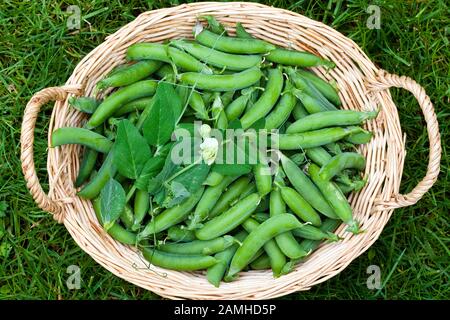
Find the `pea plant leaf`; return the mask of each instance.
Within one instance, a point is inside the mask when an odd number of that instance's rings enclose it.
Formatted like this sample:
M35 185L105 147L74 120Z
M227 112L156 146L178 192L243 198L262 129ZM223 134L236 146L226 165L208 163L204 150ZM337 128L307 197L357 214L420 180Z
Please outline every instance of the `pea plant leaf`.
M150 148L146 141L139 132L137 128L128 120L124 119L119 122L117 126L117 135L115 143L113 162L120 174L131 179L137 179L148 160L152 155Z
M165 159L164 165L160 172L154 177L149 180L147 188L148 192L152 195L156 195L161 193L164 188L164 184L167 180L169 178L176 172L180 169L179 165L175 164L172 160L170 154ZM160 196L157 198L159 199L162 197ZM160 204L162 203L157 203Z
M172 181L169 188L167 188L165 194L166 196L164 200L162 205L166 208L170 208L181 203L184 199L188 198L191 194L183 184L176 181Z
M159 82L154 98L154 104L148 116L144 122L142 128L144 136L148 143L153 146L161 146L171 139L171 135L180 116L183 108L181 99L171 84L163 82Z
M105 230L109 230L114 224L116 220L120 217L121 213L124 209L126 204L126 195L124 190L121 184L117 181L111 178L105 185L102 189L100 194L101 200L101 217Z
M140 175L136 180L134 184L138 190L148 190L148 186L150 179L154 177L160 172L164 165L165 161L165 157L161 156L156 156L149 159L148 160L145 164L142 170Z

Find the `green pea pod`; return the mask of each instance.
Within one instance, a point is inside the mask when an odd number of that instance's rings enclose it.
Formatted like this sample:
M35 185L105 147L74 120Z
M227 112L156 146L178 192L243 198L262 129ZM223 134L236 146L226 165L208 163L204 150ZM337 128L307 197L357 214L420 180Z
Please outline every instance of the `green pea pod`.
M104 186L116 173L117 169L113 163L114 153L112 149L108 154L105 160L101 166L97 174L76 194L85 199L94 199L99 195L101 190Z
M214 258L219 262L212 266L207 269L207 280L216 287L219 287L220 283L224 276L234 254L239 246L237 243L236 243L224 250L215 254ZM235 235L235 239L242 242L248 234L246 231L241 231Z
M275 46L269 43L262 40L256 39L244 39L214 34L215 33L205 29L198 33L194 35L196 40L201 44L224 52L242 54L252 54L267 53L275 49Z
M265 255L262 255L258 258L254 260L254 261L250 263L250 268L254 270L262 270L269 269L271 266L270 262L270 258L267 254L263 254Z
M292 112L292 114L295 120L298 120L305 117L309 114L306 110L301 101L297 101L297 102Z
M257 194L252 194L241 200L232 207L220 215L205 223L204 226L196 231L196 237L201 240L207 240L215 238L225 234L237 227L250 216L259 204L260 198Z
M132 65L129 65L124 67L103 79L97 83L96 87L101 90L105 89L109 87L120 87L129 85L145 78L152 74L161 67L162 63L160 61L150 60L143 60L145 61L140 61Z
M208 216L212 218L222 213L228 209L232 203L238 199L241 194L245 191L250 182L250 178L243 176L238 179L230 185L227 189L220 197L217 201L214 206L211 210Z
M224 176L221 174L217 172L213 171L211 171L208 175L203 184L203 185L212 186L216 186L223 180Z
M179 75L180 82L194 87L198 89L214 91L234 91L248 87L259 81L263 74L260 69L256 67L252 67L238 73L222 75L211 75L192 72L187 72Z
M219 22L218 21L215 17L210 15L206 15L206 16L199 17L206 20L208 24L208 28L214 33L216 34L228 36L226 30L223 25Z
M116 240L122 243L130 245L135 245L137 242L136 234L125 229L116 222L106 231L110 236ZM93 202L93 208L99 222L103 227L103 222L101 218L101 198L96 198Z
M278 235L302 226L296 217L290 214L277 214L265 221L252 231L248 235L236 252L231 262L228 274L231 276L241 271L249 262L256 252L270 240Z
M183 221L195 206L200 199L203 193L204 189L203 187L199 189L187 199L180 204L171 208L165 210L161 213L155 217L151 219L143 230L138 235L138 240L144 239L150 236L150 235L158 233L167 229Z
M76 188L80 187L89 177L91 174L95 166L98 156L98 152L95 150L87 148L85 151L82 162L81 162L77 177L74 185L75 185Z
M228 126L228 120L225 113L224 108L220 95L216 94L216 96L213 102L211 109L212 116L215 121L214 122L214 127L220 129L225 130Z
M252 218L253 219L260 223L264 222L266 220L270 217L270 215L269 213L261 212L257 212L251 216Z
M281 187L281 194L282 198L293 212L301 219L306 222L310 223L315 226L321 226L321 220L319 215L309 203L295 190L291 188L287 187Z
M193 231L187 229L177 225L178 226L173 226L168 229L167 234L168 239L169 239L174 242L188 242L193 241L196 239Z
M163 64L163 65L156 73L157 76L161 79L163 79L168 82L175 82L175 78L176 78L173 67L169 64Z
M300 133L282 134L278 135L279 150L294 150L311 148L328 144L329 143L337 141L347 137L347 136L363 129L353 127L349 128L334 127Z
M279 247L284 254L291 259L298 259L307 255L307 253L301 248L291 232L287 231L275 237L276 242ZM286 207L281 194L281 190L273 190L270 195L270 216L274 216L278 214L282 214L286 212Z
M257 189L260 196L263 197L269 193L271 193L270 192L272 188L272 176L270 172L270 168L267 164L261 163L260 163L253 166L253 171L255 179Z
M320 169L316 164L310 164L308 168L308 172L311 178L316 185L320 190L338 217L345 223L349 226L347 229L349 231L356 234L360 232L359 226L357 221L353 219L352 209L348 201L337 186L332 182L322 179L319 173Z
M353 130L354 132L345 137L345 141L355 144L365 144L369 142L372 138L373 136L372 132L364 130L364 129L357 127L348 127L349 130Z
M276 103L281 93L283 86L283 75L280 68L277 68L268 70L268 80L265 89L263 93L255 103L252 108L245 112L241 119L242 128L245 129L249 128L251 125L260 119L265 117L271 110Z
M102 135L96 132L87 129L75 127L62 127L64 128L59 128L52 132L51 139L51 147L55 147L67 144L79 144L102 153L106 153L110 151L113 143L108 139Z
M91 97L70 97L68 101L71 106L76 109L82 112L90 114L94 113L100 103L101 102L96 99Z
M269 53L266 57L267 60L273 62L284 65L304 67L309 67L324 66L328 68L332 68L336 65L329 60L323 59L311 53L285 49L277 48Z
M291 93L292 87L291 83L287 80L284 88L284 92L279 101L273 110L267 115L265 125L265 129L269 130L272 129L276 129L283 125L286 121L293 110L296 104L296 100L295 96Z
M303 77L310 81L327 99L337 106L339 106L342 104L336 89L329 83L313 73L300 69L296 71Z
M182 40L172 40L171 44L180 49L184 50L198 59L208 64L221 69L240 71L261 65L262 57L259 55L239 55L222 52L193 42Z
M134 221L134 215L133 211L129 205L127 203L126 205L120 216L120 219L121 221L127 229L131 229L133 225Z
M330 180L337 175L343 171L343 170L353 168L359 170L363 170L365 166L365 158L361 155L357 153L353 152L344 152L333 157L321 168L319 173L322 179L326 180Z
M182 271L193 271L198 270L205 269L217 263L217 261L213 256L197 255L177 254L164 252L150 248L143 248L142 252L145 259L155 266L161 267L166 269Z
M332 159L332 156L322 147L315 147L313 148L309 148L305 150L306 156L314 162L320 166L324 166L327 163Z
M189 100L189 105L195 112L196 117L203 120L207 120L209 119L208 112L207 112L205 104L201 96L202 95L195 91L192 91Z
M325 219L320 228L321 231L326 233L330 233L334 231L339 226L341 222L339 220L331 219ZM306 239L300 242L300 246L307 252L311 252L315 250L322 242L322 240L314 240Z
M251 95L247 94L248 95L242 95L237 98L230 103L225 109L225 113L227 117L227 118L230 122L239 118L245 110L246 107Z
M299 194L315 209L328 217L336 219L339 218L327 202L324 197L316 186L300 168L291 160L285 156L281 154L281 161L283 169L285 173L292 185Z
M229 235L224 236L209 240L194 240L190 242L178 243L166 243L158 247L159 250L165 252L184 254L195 254L210 255L224 250L229 247L235 243L235 241L233 237Z
M153 99L153 97L145 97L143 98L137 99L130 102L124 105L117 110L113 115L115 117L120 117L127 114L138 111L143 111L148 105L152 103Z
M133 231L137 231L140 227L141 223L144 219L149 209L150 205L150 198L148 192L145 190L140 190L138 189L134 197L134 221L132 229Z
M313 240L326 240L334 242L339 240L338 236L330 232L323 231L319 228L313 226L311 225L305 224L300 228L292 230L292 234L297 237Z
M89 120L86 124L86 128L91 129L96 127L103 123L107 119L112 115L122 106L127 103L139 98L145 97L152 96L156 91L157 82L153 80L142 80L122 88L108 96L98 107Z
M207 187L196 207L192 217L189 217L188 229L191 230L197 229L201 226L200 223L207 218L210 212L228 185L237 178L234 176L225 176L219 184L213 187Z

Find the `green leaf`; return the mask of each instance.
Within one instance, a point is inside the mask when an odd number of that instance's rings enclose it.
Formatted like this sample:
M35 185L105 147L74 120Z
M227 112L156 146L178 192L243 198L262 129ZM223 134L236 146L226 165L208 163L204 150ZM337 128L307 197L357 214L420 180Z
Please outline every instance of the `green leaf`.
M225 176L238 176L250 173L252 170L252 165L248 164L216 164L212 167L212 171L219 173Z
M154 104L148 116L144 122L142 128L144 136L148 143L153 146L160 146L169 141L174 128L183 108L181 99L171 84L163 82L159 82L154 98Z
M160 171L163 167L165 162L165 157L159 156L155 156L157 157L150 158L145 164L142 170L140 175L136 180L134 184L138 190L148 190L148 184L151 178L155 177Z
M128 120L124 119L119 122L117 128L117 137L115 142L114 155L113 161L119 173L128 178L133 179L137 179L141 173L142 169L152 154L150 148L135 126Z
M194 165L190 168L172 180L175 182L182 184L190 193L194 193L201 188L203 183L208 175L211 167L204 163Z
M169 152L169 156L166 157L164 165L162 169L159 174L158 174L153 178L150 179L148 183L148 192L153 195L155 195L159 193L164 187L164 182L169 178L177 171L179 170L179 166L173 162L171 158Z
M7 258L11 252L12 246L9 242L5 241L3 241L0 245L0 257L5 258Z
M191 194L183 184L176 181L171 181L170 186L166 191L167 196L166 197L163 203L163 207L170 208L181 203L182 202L191 195Z
M101 217L104 225L105 231L112 227L115 222L120 216L126 204L126 195L124 190L121 184L114 179L110 179L103 188L100 195L101 199Z

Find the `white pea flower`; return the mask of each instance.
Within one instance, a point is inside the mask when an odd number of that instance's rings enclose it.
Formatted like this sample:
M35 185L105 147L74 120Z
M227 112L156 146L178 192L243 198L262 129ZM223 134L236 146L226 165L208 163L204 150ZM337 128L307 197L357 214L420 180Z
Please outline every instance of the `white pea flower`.
M211 131L211 127L207 124L202 124L199 130L199 132L202 138L205 139L210 137Z
M200 145L201 155L203 159L208 165L212 165L214 162L217 156L219 144L217 139L208 137L206 137Z

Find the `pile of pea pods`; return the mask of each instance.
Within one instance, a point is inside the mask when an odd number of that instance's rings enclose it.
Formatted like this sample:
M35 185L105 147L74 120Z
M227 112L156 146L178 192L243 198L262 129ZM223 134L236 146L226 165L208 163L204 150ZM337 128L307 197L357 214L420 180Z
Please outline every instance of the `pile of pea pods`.
M206 16L194 27L194 40L175 39L165 43L138 43L130 46L126 53L127 63L116 68L97 83L98 92L113 88L101 99L86 97L71 97L71 106L89 115L83 126L59 128L51 134L51 147L78 143L85 147L75 184L80 197L91 200L98 220L108 234L121 243L140 248L145 259L153 265L168 269L186 271L206 270L207 280L215 286L236 279L241 271L271 269L274 277L289 273L323 242L339 241L339 237L333 233L340 224L347 224L346 231L358 234L362 228L354 217L346 195L364 188L367 178L362 174L366 160L357 151L357 145L367 143L373 135L361 127L362 122L375 118L379 112L340 110L341 103L336 86L323 80L308 69L319 66L333 68L333 63L310 53L284 49L254 37L240 24L236 24L236 36L230 36L224 26L211 16ZM173 164L170 154L176 145L172 133L178 128L192 130L194 121L202 121L205 141L209 139L208 128L224 130L228 128L277 130L278 142L276 153L280 163L272 174L267 174L268 162L259 162L252 165L232 164L226 167L214 163L215 149L209 145L203 149L202 160L188 164Z

